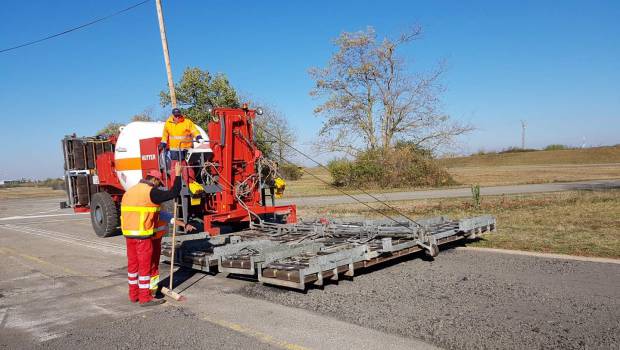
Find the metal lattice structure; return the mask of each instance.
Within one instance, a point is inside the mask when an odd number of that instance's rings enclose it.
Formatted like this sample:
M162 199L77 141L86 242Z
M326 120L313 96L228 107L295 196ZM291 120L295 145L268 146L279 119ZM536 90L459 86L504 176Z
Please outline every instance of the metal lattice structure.
M433 257L439 253L439 246L465 238L475 238L480 234L495 230L496 220L491 216L486 215L453 221L444 217L436 217L415 222L407 221L336 221L332 222L320 221L285 224L262 222L252 224L248 230L209 239L203 235L188 235L176 241L175 264L203 271L252 276L264 284L281 286L303 290L310 284L321 285L328 279L337 280L341 274L350 277L355 276L355 271L403 256L422 251ZM172 242L164 242L163 254L169 261Z

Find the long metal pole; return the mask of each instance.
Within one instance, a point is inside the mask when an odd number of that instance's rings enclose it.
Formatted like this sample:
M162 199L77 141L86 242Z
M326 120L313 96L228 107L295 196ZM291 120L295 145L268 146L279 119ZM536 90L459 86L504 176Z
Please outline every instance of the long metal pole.
M174 82L172 74L167 41L164 21L162 9L161 0L156 0L156 5L159 24L161 38L164 57L167 74L170 95L172 107L175 108L177 107L177 102L175 90L174 86Z

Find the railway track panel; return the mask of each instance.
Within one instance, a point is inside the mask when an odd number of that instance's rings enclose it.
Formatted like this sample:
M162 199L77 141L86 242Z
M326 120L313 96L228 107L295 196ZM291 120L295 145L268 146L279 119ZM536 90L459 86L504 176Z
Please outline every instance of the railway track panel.
M451 220L445 217L438 217L411 222L360 221L354 222L316 222L293 224L263 223L252 225L251 229L213 239L187 239L177 242L175 263L201 271L254 276L263 284L304 290L310 285L322 285L328 280L338 280L340 274L352 278L358 270L421 251L430 256L436 256L441 245L467 238L476 238L481 234L495 230L496 220L492 216L484 215L458 220ZM170 260L170 242L164 242L163 256Z

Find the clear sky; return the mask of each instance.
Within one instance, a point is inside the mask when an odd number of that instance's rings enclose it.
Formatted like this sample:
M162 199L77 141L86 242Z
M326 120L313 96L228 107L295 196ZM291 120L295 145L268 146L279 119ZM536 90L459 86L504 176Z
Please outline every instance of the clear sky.
M599 145L620 143L620 1L277 1L164 0L164 8L174 76L178 78L186 66L198 66L209 71L225 73L238 90L276 106L284 112L297 132L302 145L310 144L322 121L311 112L318 103L307 94L313 85L307 73L308 67L325 65L333 51L331 40L344 31L357 31L373 25L380 36L395 35L416 22L424 27L424 38L403 50L412 70L429 68L444 58L450 67L444 78L447 89L443 102L446 111L454 118L474 124L479 130L460 140L465 152L499 149L520 144L520 119L528 121L526 147L543 147L551 143ZM65 134L92 135L109 121L126 122L130 116L147 108L154 108L157 116L165 112L159 108L158 92L167 87L154 1L80 31L0 55L0 109L2 150L0 154L0 179L21 177L40 178L62 176L60 140ZM0 16L0 49L61 31L134 4L139 0L30 1L4 1Z

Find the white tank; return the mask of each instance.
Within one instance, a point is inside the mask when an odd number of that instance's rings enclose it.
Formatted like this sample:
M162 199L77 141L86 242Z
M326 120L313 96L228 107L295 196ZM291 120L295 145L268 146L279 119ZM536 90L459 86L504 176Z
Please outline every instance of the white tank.
M139 182L142 178L142 173L141 164L142 156L140 153L140 140L145 139L162 136L164 126L164 122L132 122L121 128L115 149L115 159L117 176L122 186L126 190ZM197 126L202 138L208 142L208 136L204 130Z

